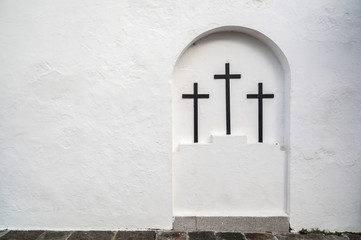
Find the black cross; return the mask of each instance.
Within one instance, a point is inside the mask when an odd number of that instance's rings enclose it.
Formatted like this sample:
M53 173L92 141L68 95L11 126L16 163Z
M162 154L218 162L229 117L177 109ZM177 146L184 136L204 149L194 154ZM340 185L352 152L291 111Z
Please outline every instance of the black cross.
M209 94L198 94L198 83L194 83L193 86L193 94L182 94L182 98L191 98L193 99L194 107L194 143L197 143L198 141L198 99L201 98L209 98Z
M258 134L258 142L263 142L263 98L274 98L274 94L263 94L263 85L262 83L258 83L258 94L247 94L247 98L254 98L258 99L258 129L259 127Z
M225 83L226 99L226 119L227 135L230 135L231 133L231 125L230 106L230 79L240 79L242 75L238 74L230 74L229 65L229 63L226 63L225 66L225 74L223 75L214 75L214 79L225 79Z

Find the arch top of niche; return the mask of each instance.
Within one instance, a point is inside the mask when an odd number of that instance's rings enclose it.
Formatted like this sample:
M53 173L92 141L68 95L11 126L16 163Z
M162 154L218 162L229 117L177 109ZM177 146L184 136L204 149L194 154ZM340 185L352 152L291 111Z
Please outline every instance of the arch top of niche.
M230 25L228 26L223 26L211 29L208 30L202 33L197 36L191 41L189 43L181 52L177 60L178 63L178 61L186 50L191 46L201 39L207 37L207 36L212 34L219 33L232 32L245 34L255 38L262 42L272 50L273 52L277 57L281 64L286 75L290 75L290 70L289 63L286 56L279 46L270 38L266 35L261 32L254 29L242 26L235 26Z

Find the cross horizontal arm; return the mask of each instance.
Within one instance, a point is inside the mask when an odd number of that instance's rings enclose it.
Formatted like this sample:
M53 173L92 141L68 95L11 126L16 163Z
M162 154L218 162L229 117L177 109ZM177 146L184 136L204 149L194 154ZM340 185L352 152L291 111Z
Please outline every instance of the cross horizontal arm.
M209 98L209 94L196 94L198 95L190 94L182 94L182 98Z
M182 94L182 98L194 98L194 94Z
M259 95L257 94L247 94L247 98L259 98Z
M209 94L200 94L196 97L201 98L209 98Z
M230 76L229 74L230 78L235 79L240 79L241 78L241 74L230 74Z
M262 97L265 98L274 98L274 94L263 94Z
M226 75L214 75L214 79L225 79L226 77Z
M241 78L241 74L236 74L224 75L220 75L216 74L218 75L214 75L214 79L227 79L225 78L234 79L239 79Z

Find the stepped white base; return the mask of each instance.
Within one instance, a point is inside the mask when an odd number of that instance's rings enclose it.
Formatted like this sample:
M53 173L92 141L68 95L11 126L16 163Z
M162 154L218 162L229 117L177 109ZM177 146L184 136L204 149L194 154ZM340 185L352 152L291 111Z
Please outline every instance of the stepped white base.
M195 144L181 145L178 151L174 152L173 159L173 166L174 214L176 216L284 216L286 207L286 169L285 154L278 145L262 144L246 144L245 137L229 136L217 136L213 138L214 143L206 144Z

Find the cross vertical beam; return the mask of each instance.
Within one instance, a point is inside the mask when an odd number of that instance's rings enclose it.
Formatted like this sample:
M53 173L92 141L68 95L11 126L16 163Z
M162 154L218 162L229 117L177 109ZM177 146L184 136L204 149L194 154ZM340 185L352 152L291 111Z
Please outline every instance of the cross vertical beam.
M230 70L229 63L226 63L225 66L225 74L218 74L214 75L214 79L225 79L225 84L226 104L226 129L227 135L230 135L231 133L231 124L230 105L230 79L239 79L241 78L241 74L230 74Z
M258 94L247 94L247 98L253 98L258 99L258 142L263 142L263 99L266 98L274 98L274 94L263 94L263 83L258 83Z
M193 112L194 120L194 143L197 143L198 141L198 99L205 98L209 98L209 94L198 94L198 83L193 83L193 94L182 94L182 98L184 98L193 99L194 109L194 114Z

